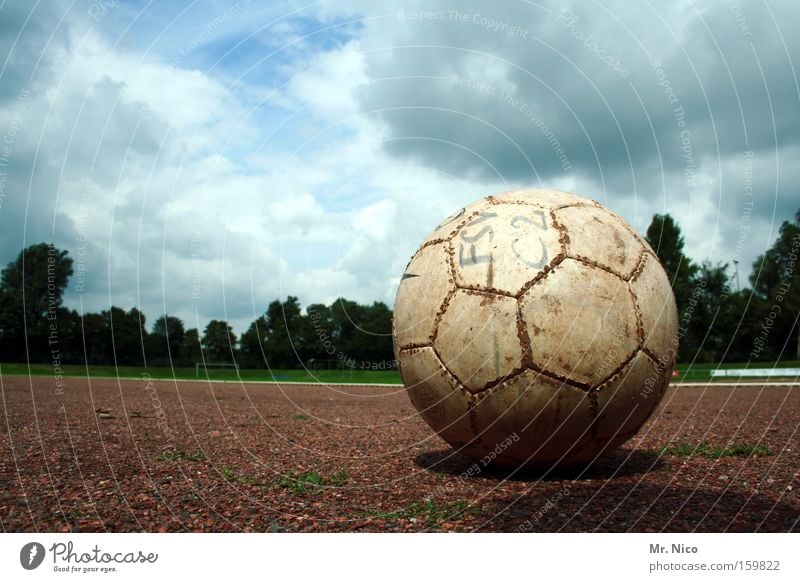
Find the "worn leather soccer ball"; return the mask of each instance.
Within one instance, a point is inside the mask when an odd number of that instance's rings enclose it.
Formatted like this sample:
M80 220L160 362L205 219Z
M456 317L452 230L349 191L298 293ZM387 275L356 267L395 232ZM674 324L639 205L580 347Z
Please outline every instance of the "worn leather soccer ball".
M448 443L474 458L502 466L547 466L585 463L625 442L640 429L660 400L669 381L677 352L677 309L668 277L651 247L623 219L595 201L561 191L524 189L487 197L464 208L443 222L421 245L408 264L398 290L394 312L394 347L409 398L424 420Z

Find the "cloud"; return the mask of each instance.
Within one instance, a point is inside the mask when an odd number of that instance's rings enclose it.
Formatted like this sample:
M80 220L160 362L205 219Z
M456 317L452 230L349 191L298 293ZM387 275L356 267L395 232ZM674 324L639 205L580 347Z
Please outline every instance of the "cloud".
M16 126L0 193L0 261L10 262L23 245L49 239L82 259L87 283L79 293L74 284L66 300L89 310L139 306L152 322L165 311L202 326L211 318L228 318L239 332L274 299L293 294L305 304L339 298L392 303L398 277L417 245L444 216L483 195L520 186L560 187L601 200L644 232L654 212L670 212L683 228L689 254L697 260L739 260L744 282L749 264L772 243L781 221L792 217L797 205L800 98L795 67L799 52L786 27L797 18L797 7L739 2L700 8L689 2L656 7L626 3L554 5L512 2L405 3L353 1L304 8L287 1L258 7L244 1L234 12L206 2L162 13L138 4L119 4L93 20L83 8L29 9L17 4L0 9L0 54L8 57L0 75L0 139ZM742 223L751 228L742 241Z
M388 135L382 148L391 157L487 184L566 185L608 204L644 231L654 211L674 214L685 231L688 249L694 258L729 261L741 214L745 156L752 154L756 180L754 222L767 234L749 242L741 264L747 265L773 241L777 221L793 217L797 189L783 175L794 174L790 160L800 133L800 96L794 64L800 57L796 43L790 42L786 23L797 17L797 9L785 4L767 9L753 2L719 3L701 10L689 2L662 7L615 2L603 5L506 3L494 6L476 2L407 3L399 11L393 3L348 3L347 8L326 4L322 19L363 13L366 27L359 41L371 81L360 90L361 112L382 122Z

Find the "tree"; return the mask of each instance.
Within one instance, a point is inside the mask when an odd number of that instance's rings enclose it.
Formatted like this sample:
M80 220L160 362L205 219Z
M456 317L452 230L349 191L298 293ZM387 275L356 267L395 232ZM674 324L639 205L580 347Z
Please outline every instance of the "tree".
M211 320L205 328L201 344L205 352L205 359L209 362L230 362L235 360L235 354L237 338L231 327L226 321L216 320Z
M68 325L66 321L59 322L58 316L62 303L63 292L73 271L72 266L73 262L66 251L60 250L51 244L39 243L23 249L15 260L3 270L0 282L0 347L3 358L9 361L21 361L28 357L30 361L43 361L51 356L52 340L59 337L59 324Z
M306 310L304 338L305 336L304 351L307 361L311 359L320 360L336 359L337 353L336 342L333 337L334 323L331 309L323 304L310 304Z
M690 300L693 315L689 323L689 331L681 348L684 360L691 359L702 362L718 362L726 350L735 330L737 320L736 313L731 309L735 304L730 301L730 279L727 274L727 264L714 265L706 261L699 266L697 275L693 278L693 295Z
M332 326L332 333L337 349L348 359L361 359L360 348L358 344L359 329L358 322L363 321L363 315L364 307L355 302L340 297L332 303L330 307Z
M800 316L800 251L800 209L795 214L794 222L784 221L780 228L778 237L770 248L753 263L753 269L750 280L755 298L764 303L764 317L771 320L760 322L769 327L766 341L774 357L792 358L800 359L800 335L798 331L798 316Z
M163 315L154 322L148 344L148 356L151 360L151 364L167 364L174 365L182 362L182 349L185 332L183 321L175 316Z
M127 311L120 307L112 306L111 308L100 313L86 313L82 317L75 313L75 335L70 360L90 365L124 365L141 366L145 364L144 346L148 341L148 335L145 326L146 318L140 310L133 308Z
M288 296L286 301L282 302L276 300L270 303L264 316L262 340L269 368L296 368L302 366L305 362L305 351L306 339L303 334L305 324L298 298L293 296Z
M144 347L147 341L146 319L143 313L136 308L132 308L128 311L113 305L110 310L101 312L107 326L107 337L111 338L109 345L113 346L112 362L118 365L131 365L140 366L145 364L145 354Z
M350 308L352 312L350 322L352 329L350 336L348 348L352 358L359 360L354 364L368 366L393 367L392 324L392 312L383 302L375 302L369 306L360 306L356 309Z
M252 322L247 330L242 335L240 339L240 355L242 367L250 368L263 368L265 363L265 352L264 341L266 334L267 324L266 317L262 315Z
M201 361L202 357L201 352L201 342L199 332L196 328L189 328L184 334L180 350L183 357L182 365L191 365Z
M113 356L110 331L105 314L93 313L87 313L82 316L79 323L83 346L82 355L83 362L87 365L102 364L109 364L113 363Z
M679 314L684 314L694 292L693 278L697 274L698 268L684 253L684 240L679 227L670 215L655 214L646 232L646 240L655 251L668 275L674 292Z
M329 306L322 304L309 305L304 315L297 297L290 296L284 301L274 301L269 305L265 314L253 321L241 339L241 354L243 364L261 366L267 363L272 369L305 367L312 360L334 360L344 365L359 365L362 361L385 367L393 367L393 352L391 330L392 312L384 303L378 302L365 306L343 298L338 299Z

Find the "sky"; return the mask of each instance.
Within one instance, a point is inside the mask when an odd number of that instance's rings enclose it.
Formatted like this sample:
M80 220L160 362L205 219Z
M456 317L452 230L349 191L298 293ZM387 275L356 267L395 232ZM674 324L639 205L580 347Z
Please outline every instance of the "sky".
M365 303L381 300L391 306L405 264L423 239L446 215L483 196L520 187L556 188L602 201L643 234L655 212L672 214L684 232L687 254L697 262L739 264L741 285L746 285L753 261L773 243L781 224L800 208L800 109L798 3L749 1L536 3L525 0L436 2L341 1L333 2L161 2L100 0L79 2L13 0L0 2L0 265L12 261L23 247L44 241L69 251L75 272L65 296L66 305L86 314L116 306L142 309L150 324L164 312L202 329L210 319L228 319L238 334L274 300L294 294L304 306L343 297Z

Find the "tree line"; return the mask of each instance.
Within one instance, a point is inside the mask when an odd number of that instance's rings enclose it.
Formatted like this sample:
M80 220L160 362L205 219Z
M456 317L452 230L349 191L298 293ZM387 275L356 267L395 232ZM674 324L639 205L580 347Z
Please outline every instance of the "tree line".
M792 221L783 221L773 245L753 262L748 286L740 288L738 277L738 262L713 264L707 261L696 263L684 254L684 241L679 227L669 215L655 215L646 233L646 240L655 249L671 280L678 307L680 336L679 362L732 362L800 360L800 336L798 332L798 317L800 313L800 265L797 260L800 253L800 209ZM748 233L749 227L743 223L740 233Z
M0 279L0 362L61 363L184 367L200 362L237 363L244 368L350 367L388 370L394 367L391 334L392 311L381 301L365 306L341 297L329 305L311 304L304 310L296 297L273 301L239 338L226 320L211 320L202 331L187 327L180 318L164 314L147 328L145 315L136 307L127 310L114 306L98 313L79 314L63 305L63 294L73 273L73 262L67 252L44 242L27 247L3 270ZM792 221L784 221L772 246L754 262L748 287L740 288L730 264L695 263L684 252L684 239L677 224L669 214L655 215L644 237L659 256L671 280L680 314L680 362L759 361L800 359L800 335L798 331L800 288L797 259L800 252L800 209Z
M227 321L212 320L201 330L187 327L180 318L166 314L159 317L148 330L145 314L135 307L128 310L115 306L97 313L80 314L63 306L63 294L73 273L73 262L67 252L44 242L26 248L3 270L0 280L0 362L16 362L105 365L160 366L190 367L199 362L237 363L244 368L299 368L307 365L330 367L394 366L391 336L391 310L381 302L365 305L341 298L329 305L311 304L304 314L296 296L270 303L265 313L258 317L239 338Z

